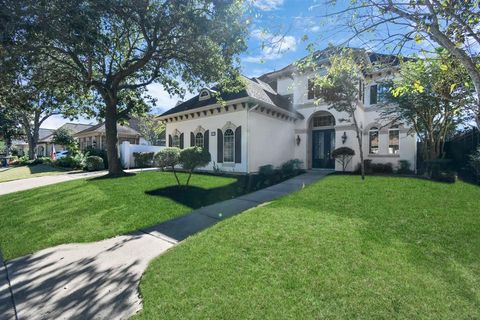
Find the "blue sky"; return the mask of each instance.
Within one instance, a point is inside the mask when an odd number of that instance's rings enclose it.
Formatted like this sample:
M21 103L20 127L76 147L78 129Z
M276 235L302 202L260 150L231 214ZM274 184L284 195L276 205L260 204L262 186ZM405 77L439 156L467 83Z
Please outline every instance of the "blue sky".
M251 18L250 34L247 51L240 56L243 74L249 77L258 76L264 73L280 69L300 58L308 54L306 48L309 43L314 43L316 49L324 49L329 43L336 44L343 44L351 35L351 31L343 27L344 21L334 18L323 18L326 14L336 12L347 6L348 0L339 0L336 6L325 5L326 0L249 0L251 5L249 11ZM170 97L160 85L154 84L148 87L150 94L157 98L157 108L152 111L157 114L174 106L182 98L177 96ZM47 128L57 128L70 120L64 119L60 116L54 116L47 120L42 127ZM352 46L365 47L358 38L348 43ZM87 123L95 122L95 120L81 118L73 122ZM188 93L183 99L189 99L193 94ZM304 35L308 36L308 40L302 41Z

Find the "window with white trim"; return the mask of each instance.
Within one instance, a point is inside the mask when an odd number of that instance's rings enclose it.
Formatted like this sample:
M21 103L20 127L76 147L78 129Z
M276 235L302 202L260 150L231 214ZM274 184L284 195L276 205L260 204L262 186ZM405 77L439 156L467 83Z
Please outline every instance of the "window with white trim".
M399 154L399 129L397 128L391 128L393 129L389 129L389 144L388 153L391 154L395 154L393 155Z
M379 148L379 132L377 127L372 127L369 131L369 154L378 154Z
M235 142L234 131L231 129L227 129L224 133L223 157L223 161L226 162L234 162Z
M202 147L203 149L204 145L204 135L200 132L198 132L195 136L195 146L198 147Z

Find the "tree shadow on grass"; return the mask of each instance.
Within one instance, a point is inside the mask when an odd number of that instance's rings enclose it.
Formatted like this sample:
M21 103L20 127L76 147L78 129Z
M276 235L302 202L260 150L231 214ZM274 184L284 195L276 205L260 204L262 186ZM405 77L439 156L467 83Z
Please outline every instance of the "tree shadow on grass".
M152 196L165 197L193 209L197 209L202 207L222 201L234 198L244 194L248 192L248 185L246 179L240 177L234 182L224 186L207 189L196 186L188 185L190 186L178 186L178 185L146 191L145 194Z

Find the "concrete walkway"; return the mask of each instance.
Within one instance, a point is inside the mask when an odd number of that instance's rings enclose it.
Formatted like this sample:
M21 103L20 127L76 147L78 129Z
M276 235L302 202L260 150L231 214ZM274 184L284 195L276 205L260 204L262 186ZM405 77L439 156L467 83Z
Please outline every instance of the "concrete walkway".
M4 182L0 182L0 195L8 194L11 193L35 188L54 184L63 182L85 178L96 177L104 175L108 173L105 169L104 171L90 172L75 172L71 173L48 176L44 176L22 179ZM159 170L156 168L149 168L145 169L136 169L124 170L127 172L135 172L146 171Z
M9 288L5 272L0 270L0 319L85 319L127 319L141 309L141 302L137 290L141 276L151 260L187 237L207 228L226 218L298 190L324 177L330 171L317 171L304 174L281 183L237 198L221 202L195 210L188 214L130 235L121 236L93 243L81 244L68 244L46 249L33 254L6 262L11 288ZM9 292L13 291L13 300Z

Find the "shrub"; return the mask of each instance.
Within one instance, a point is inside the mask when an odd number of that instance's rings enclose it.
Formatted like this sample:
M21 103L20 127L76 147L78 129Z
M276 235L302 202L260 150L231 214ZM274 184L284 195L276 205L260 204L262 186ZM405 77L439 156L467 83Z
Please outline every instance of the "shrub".
M471 167L474 174L478 181L479 179L480 181L480 146L473 154L469 156L469 166Z
M457 179L457 176L455 172L451 170L434 170L431 175L431 179L435 181L442 182L451 183L455 183Z
M346 168L352 159L355 154L354 150L350 148L346 147L342 147L335 149L332 153L332 157L339 163L340 163L342 167L342 171L345 172Z
M48 164L52 163L52 159L48 157L39 157L34 160L29 162L28 165Z
M293 159L287 161L280 166L280 170L282 175L287 178L293 176L297 174L302 170L302 166L303 162L301 160L297 159Z
M106 150L94 148L92 146L88 146L88 147L84 149L84 153L89 155L92 156L97 156L102 158L106 169L107 167L108 169L108 158Z
M175 147L168 147L158 152L155 156L155 160L158 166L163 169L167 167L171 168L175 176L178 185L180 185L180 182L177 175L176 176L175 166L179 164L180 156L180 149Z
M399 167L397 171L398 174L410 174L414 172L410 169L411 167L411 165L409 161L407 160L399 160Z
M192 147L181 150L179 158L179 162L182 166L184 170L189 170L189 175L187 180L186 185L189 185L190 180L192 173L196 168L206 166L211 160L211 156L208 150L200 147Z
M369 174L373 173L372 164L372 160L370 159L365 159L364 162L364 166L365 174Z
M86 158L85 165L85 169L88 171L95 171L104 170L105 168L104 162L102 158L98 156L89 156Z
M54 163L57 166L65 168L73 168L74 166L75 161L72 157L68 156L56 160Z
M134 152L133 155L135 159L135 166L140 168L151 167L153 166L154 158L154 153L152 152Z
M372 163L371 165L370 163L371 172L376 173L389 174L393 173L393 164L391 163Z

